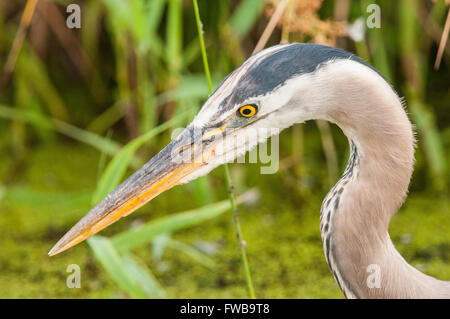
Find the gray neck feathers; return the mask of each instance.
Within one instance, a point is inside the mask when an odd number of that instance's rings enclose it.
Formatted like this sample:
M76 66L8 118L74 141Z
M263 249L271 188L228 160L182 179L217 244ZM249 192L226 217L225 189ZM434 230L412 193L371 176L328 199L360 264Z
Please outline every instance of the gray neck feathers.
M336 280L346 296L352 298L450 298L450 286L448 282L437 280L420 272L411 266L402 258L393 245L388 233L389 222L406 197L414 161L414 139L412 127L397 95L384 80L373 72L362 74L356 70L348 72L348 68L330 66L328 72L324 74L324 78L316 81L333 81L332 85L327 86L329 95L334 98L327 101L325 118L339 125L350 141L351 153L349 163L343 176L327 195L321 208L321 231L326 259ZM333 80L343 69L346 73L337 81Z

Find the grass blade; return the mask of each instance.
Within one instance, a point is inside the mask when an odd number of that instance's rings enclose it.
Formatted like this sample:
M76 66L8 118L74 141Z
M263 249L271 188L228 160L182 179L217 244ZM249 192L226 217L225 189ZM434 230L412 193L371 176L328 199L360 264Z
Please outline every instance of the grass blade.
M243 0L239 5L236 10L233 14L230 21L231 26L236 35L240 38L242 38L246 35L257 20L259 16L263 6L266 0Z
M111 140L109 140L98 135L81 129L63 121L46 117L33 111L21 110L20 112L11 107L0 104L0 118L3 118L21 121L41 127L44 129L51 129L86 144L94 147L110 155L116 154L120 149L119 144Z
M139 246L150 243L156 236L166 233L169 233L196 225L210 219L217 217L227 211L231 206L229 201L223 201L209 205L196 209L157 219L146 224L139 228L126 231L119 234L113 237L112 242L119 252L124 252Z
M213 268L215 264L213 259L209 258L206 254L203 253L191 246L182 242L173 239L169 239L167 243L166 242L167 247L177 250L182 253L184 253L204 266L211 269Z
M124 255L122 259L124 266L127 272L135 283L140 286L145 293L149 296L157 298L163 298L167 296L164 290L160 285L157 280L151 272L150 269L141 263L138 262L133 256L129 255Z
M86 240L92 249L96 258L102 265L117 284L133 298L145 298L146 296L145 292L135 283L129 273L130 269L128 265L128 271L119 254L111 243L109 239L101 236L94 236Z

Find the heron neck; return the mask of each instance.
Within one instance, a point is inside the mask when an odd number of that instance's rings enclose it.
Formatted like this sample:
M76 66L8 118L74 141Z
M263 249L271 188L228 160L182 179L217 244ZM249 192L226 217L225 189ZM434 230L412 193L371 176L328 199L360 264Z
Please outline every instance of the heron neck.
M398 97L386 83L379 77L378 81L366 83L366 79L356 79L360 85L356 97L353 88L354 79L339 81L335 86L339 100L330 101L325 118L339 125L351 142L351 154L349 164L343 176L328 194L323 203L321 211L321 231L326 258L336 280L347 297L362 298L401 298L450 297L450 283L437 280L420 272L408 264L396 250L388 234L389 221L402 204L406 196L414 162L414 139L411 125Z

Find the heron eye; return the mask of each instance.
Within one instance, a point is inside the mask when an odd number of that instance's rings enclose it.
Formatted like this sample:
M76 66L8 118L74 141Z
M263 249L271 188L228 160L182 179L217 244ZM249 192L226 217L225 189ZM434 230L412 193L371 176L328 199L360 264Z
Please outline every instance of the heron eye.
M257 111L257 107L254 105L248 104L250 105L245 105L239 108L238 113L242 116L247 118L251 117L255 115Z

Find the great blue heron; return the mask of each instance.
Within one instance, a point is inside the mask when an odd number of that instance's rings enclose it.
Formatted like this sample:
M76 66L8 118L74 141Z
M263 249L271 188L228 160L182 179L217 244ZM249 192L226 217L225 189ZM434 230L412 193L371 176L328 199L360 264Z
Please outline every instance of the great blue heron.
M284 129L296 123L314 119L326 120L338 125L349 139L351 153L348 165L342 177L326 196L321 208L320 227L326 260L336 281L347 298L450 298L450 282L441 281L420 272L407 263L396 250L388 234L389 221L406 197L414 161L414 134L401 100L384 78L372 67L354 55L342 50L320 45L295 43L270 47L251 57L229 75L208 99L191 124L173 141L97 205L68 232L53 248L49 254L54 255L71 247L135 210L159 194L175 186L206 174L222 163L233 160L269 137L275 130L260 130L259 135L247 134L252 130L264 128ZM379 285L368 285L369 266L376 266L379 272Z

